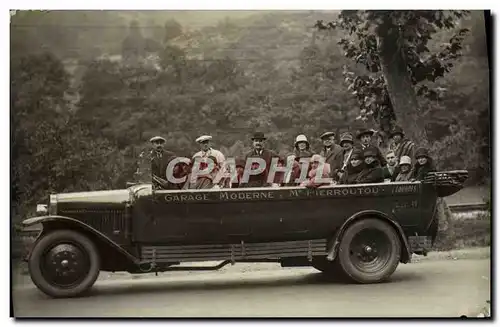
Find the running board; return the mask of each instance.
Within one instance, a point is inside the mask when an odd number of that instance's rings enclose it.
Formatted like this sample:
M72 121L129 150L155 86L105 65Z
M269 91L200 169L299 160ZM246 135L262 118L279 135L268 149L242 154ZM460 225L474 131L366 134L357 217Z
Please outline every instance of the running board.
M279 262L279 260L269 259L258 259L254 260L240 260L233 262L230 260L226 260L217 265L213 266L173 266L166 268L161 269L162 273L164 271L211 271L218 270L229 264L249 262L254 263L256 262L275 263Z
M220 269L227 265L231 263L231 261L230 260L226 260L215 266L189 266L181 267L182 266L169 267L161 270L164 271L211 271Z
M249 261L264 260L278 260L289 257L305 257L311 260L313 256L327 255L327 244L326 239L318 239L316 240L308 240L277 242L255 243L224 244L202 245L170 246L141 246L141 262L158 263L181 262L212 261L226 261L235 262L249 260Z

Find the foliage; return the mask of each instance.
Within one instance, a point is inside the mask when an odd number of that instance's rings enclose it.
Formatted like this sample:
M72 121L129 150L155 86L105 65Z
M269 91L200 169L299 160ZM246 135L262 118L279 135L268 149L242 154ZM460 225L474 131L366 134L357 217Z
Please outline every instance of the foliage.
M377 33L387 26L393 26L399 30L399 42L398 46L404 54L412 82L418 95L434 100L442 98L444 89L437 87L432 87L429 82L434 82L449 72L453 66L453 60L459 57L463 42L468 29L462 27L452 35L439 51L431 51L428 46L433 36L440 28L453 29L457 27L457 20L461 18L468 12L462 11L351 11L347 10L341 12L337 22L326 24L319 20L316 26L321 30L338 27L349 33L339 40L339 44L344 51L344 56L354 61L357 65L365 67L365 73L357 74L347 69L344 72L345 81L349 89L358 101L360 109L359 119L367 120L372 116L380 124L380 128L387 132L392 126L392 121L396 120L397 113L393 109L384 78L381 73Z
M183 29L181 24L174 19L167 20L164 26L165 33L163 34L165 35L163 41L164 43L168 43L169 41L178 37L182 35Z

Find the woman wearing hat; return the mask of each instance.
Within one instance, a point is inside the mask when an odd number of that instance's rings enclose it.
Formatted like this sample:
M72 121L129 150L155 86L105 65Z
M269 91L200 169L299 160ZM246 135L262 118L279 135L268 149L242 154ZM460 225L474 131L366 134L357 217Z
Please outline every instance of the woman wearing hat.
M416 162L414 167L412 176L412 180L424 180L427 174L427 173L436 171L434 165L432 158L430 157L428 149L421 147L415 151L415 156Z
M384 173L379 161L378 162L376 147L369 147L363 151L364 161L365 165L363 171L359 175L356 181L358 184L371 183L379 183L384 182Z
M329 164L325 162L321 156L316 154L311 157L310 162L311 168L308 174L307 180L301 183L301 186L305 186L307 187L314 188L319 187L325 185L330 185L330 182L325 182L320 179L326 179L330 178L331 168Z
M230 187L233 188L238 188L240 185L242 177L243 177L245 165L245 161L241 158L236 158L235 161L236 176L235 180L231 180L231 184Z
M396 182L405 181L409 181L411 178L412 173L411 166L411 158L407 156L403 156L400 161L399 166L399 172L395 179Z
M411 141L405 138L404 132L402 128L397 125L389 134L389 138L391 141L390 151L391 150L395 152L397 158L402 158L403 156L407 156L414 159L414 154L415 144Z
M354 148L348 162L348 163L344 171L340 177L338 184L356 184L358 177L364 168L364 162L363 153L360 149Z
M296 137L294 145L294 150L295 160L299 160L306 157L309 158L313 155L312 151L310 149L310 144L306 136L302 134L301 134Z

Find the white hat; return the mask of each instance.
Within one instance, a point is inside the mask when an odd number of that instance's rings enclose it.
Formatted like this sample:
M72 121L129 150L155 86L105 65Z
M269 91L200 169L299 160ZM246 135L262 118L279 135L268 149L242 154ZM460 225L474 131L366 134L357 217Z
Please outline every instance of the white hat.
M166 141L163 137L159 136L155 136L151 138L150 140L151 144L153 142L161 141L166 142Z
M318 154L314 154L311 158L311 162L320 162L324 159L323 158L322 156Z
M295 141L295 145L300 142L304 142L309 143L306 136L302 134L301 134L297 136Z
M411 165L411 158L408 156L402 156L399 164L401 165L406 164Z
M212 138L212 136L207 135L203 135L199 137L196 140L197 143L199 143L213 139Z

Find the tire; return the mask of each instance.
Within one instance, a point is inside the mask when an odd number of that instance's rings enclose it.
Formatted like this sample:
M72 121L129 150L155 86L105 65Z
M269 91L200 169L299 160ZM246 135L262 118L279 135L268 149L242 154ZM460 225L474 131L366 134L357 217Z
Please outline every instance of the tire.
M365 284L382 282L388 279L395 271L400 261L401 255L401 243L398 235L392 226L385 222L377 219L365 219L354 223L346 230L341 240L336 260L344 273L352 280L356 282Z
M69 230L56 230L45 235L36 243L30 255L28 265L31 279L36 286L44 293L53 298L64 298L81 296L89 290L95 282L100 272L100 257L96 245L87 237L81 233Z

